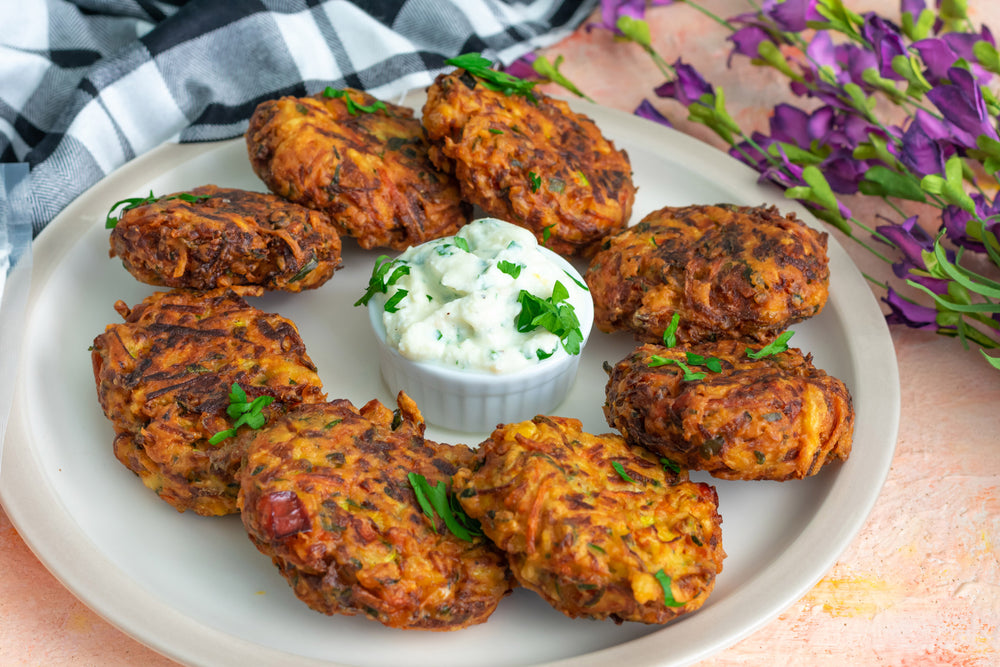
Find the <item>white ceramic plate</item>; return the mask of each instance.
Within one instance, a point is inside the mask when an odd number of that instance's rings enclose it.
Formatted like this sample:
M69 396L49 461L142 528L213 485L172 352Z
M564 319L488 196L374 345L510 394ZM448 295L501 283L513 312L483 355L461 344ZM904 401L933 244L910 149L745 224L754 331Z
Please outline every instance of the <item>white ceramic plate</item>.
M857 410L854 450L848 463L825 468L816 478L782 483L714 481L698 473L693 478L714 483L718 490L727 558L713 594L701 610L664 627L568 619L523 588L504 600L487 623L457 632L437 633L392 630L360 617L326 617L299 603L271 563L250 544L237 517L207 518L177 512L150 492L112 456L112 426L103 416L96 397L88 347L107 324L121 320L112 307L117 298L134 305L155 289L137 282L109 254L104 219L111 203L126 197L171 192L208 183L264 190L249 166L243 140L198 145L166 145L126 165L72 203L36 240L30 306L0 482L0 499L19 532L46 566L91 608L140 641L177 660L188 664L291 665L295 664L489 666L547 663L582 665L675 665L693 662L731 644L777 616L818 581L861 528L885 480L895 445L899 412L898 374L891 339L874 297L845 251L830 239L831 286L829 303L819 317L795 327L794 345L813 353L818 366L847 382ZM754 172L703 143L625 113L578 103L632 159L638 190L633 221L664 205L729 202L754 205L772 201L787 210L796 208L771 189L758 186ZM351 305L363 291L377 252L364 252L347 240L342 270L320 289L301 294L269 294L254 303L295 320L330 398L345 397L359 405L374 397L392 405L392 396L381 384L366 312ZM576 384L556 414L580 418L588 432L608 432L601 410L606 378L601 362L621 360L633 346L630 336L593 333ZM487 434L455 434L431 428L427 434L438 441L478 444Z

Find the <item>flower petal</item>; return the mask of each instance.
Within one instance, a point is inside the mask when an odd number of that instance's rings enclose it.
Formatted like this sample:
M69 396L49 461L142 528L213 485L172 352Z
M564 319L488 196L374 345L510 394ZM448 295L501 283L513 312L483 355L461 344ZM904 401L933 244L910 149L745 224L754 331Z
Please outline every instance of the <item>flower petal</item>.
M662 115L648 100L644 98L639 105L633 112L636 115L658 123L667 127L673 127L669 119Z
M886 296L881 299L891 308L891 313L886 316L886 320L891 324L903 324L907 327L928 330L934 330L938 328L936 322L937 309L909 302L903 298L889 286Z

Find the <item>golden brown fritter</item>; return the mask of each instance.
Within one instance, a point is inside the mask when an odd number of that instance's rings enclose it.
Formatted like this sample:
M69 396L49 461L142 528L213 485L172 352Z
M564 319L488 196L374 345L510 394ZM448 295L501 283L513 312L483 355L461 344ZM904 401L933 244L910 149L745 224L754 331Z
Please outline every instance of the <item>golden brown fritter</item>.
M344 97L328 97L322 93L306 98L286 97L261 103L252 114L246 135L249 157L254 170L272 192L309 207L327 212L342 233L355 237L362 248L388 247L401 250L434 238L451 235L467 222L471 207L462 202L454 178L438 171L428 158L428 147L419 121L414 118L412 110L381 101L361 91L346 89L343 93L350 96L350 108ZM385 106L369 112L359 109L359 105L371 108L377 104Z
M265 394L275 399L262 412L270 420L300 402L325 401L320 380L293 322L249 306L239 294L225 288L207 292L176 291L155 293L130 310L121 300L114 305L126 322L110 325L93 341L92 360L98 395L105 414L113 423L115 432L114 449L116 457L160 497L180 511L190 509L201 515L221 515L237 511L238 480L234 478L242 461L247 427L240 427L238 435L211 446L207 439L233 425L226 413L232 383L242 387L250 401Z
M662 208L647 215L640 223L608 239L601 251L593 258L585 277L595 303L595 325L603 331L631 330L639 340L659 343L675 312L679 314L678 343L730 338L766 343L792 325L821 312L828 295L827 234L806 226L792 214L783 217L775 207L745 207L720 204Z
M747 344L728 340L682 348L648 344L642 345L610 370L604 410L609 424L620 431L630 443L642 446L689 469L705 470L720 479L785 480L813 475L832 460L846 460L851 452L854 418L851 396L843 382L814 367L810 358L795 348L756 360L746 356ZM722 372L714 372L701 365L692 365L688 354L719 358ZM684 381L684 369L666 359L684 362L692 373L706 373L703 379Z
M630 216L635 193L629 156L605 139L591 119L571 111L566 103L535 91L536 103L521 95L508 95L488 89L478 78L461 69L439 76L429 89L422 120L433 145L431 157L437 165L457 175L464 199L480 206L487 214L531 229L542 244L557 253L591 255L605 236L625 227Z
M701 606L713 588L725 555L722 547L717 494L712 486L688 481L685 473L666 472L655 456L613 434L593 435L583 432L579 420L539 416L530 421L500 426L480 447L482 463L476 470L463 469L454 477L455 491L466 513L482 522L483 532L508 554L510 565L520 584L536 592L567 616L661 624Z
M400 392L396 415L375 399L358 410L346 400L300 406L257 435L249 445L240 494L242 517L251 539L262 553L271 557L300 599L312 608L325 614L366 615L390 627L441 631L457 629L485 621L513 585L504 557L481 535L466 543L448 531L441 520L432 521L422 512L407 476L412 473L423 475L433 487L472 461L472 451L463 445L449 446L423 439L424 421L413 401Z
M120 257L126 269L139 281L153 285L209 291L217 287L258 285L267 289L294 292L317 287L326 282L340 266L341 243L338 234L325 215L270 194L206 185L189 191L170 194L124 210L110 237L110 256Z

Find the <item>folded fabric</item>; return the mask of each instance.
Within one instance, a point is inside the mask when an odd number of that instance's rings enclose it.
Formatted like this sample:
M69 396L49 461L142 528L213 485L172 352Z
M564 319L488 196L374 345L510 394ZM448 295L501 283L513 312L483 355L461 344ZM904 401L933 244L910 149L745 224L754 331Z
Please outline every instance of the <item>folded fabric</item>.
M430 83L449 57L474 50L506 65L530 50L554 43L577 27L597 5L595 0L88 0L6 3L0 37L0 162L28 162L33 170L29 215L35 235L74 198L112 170L167 140L202 141L239 137L258 102L284 95L310 95L328 86L361 88L386 99Z

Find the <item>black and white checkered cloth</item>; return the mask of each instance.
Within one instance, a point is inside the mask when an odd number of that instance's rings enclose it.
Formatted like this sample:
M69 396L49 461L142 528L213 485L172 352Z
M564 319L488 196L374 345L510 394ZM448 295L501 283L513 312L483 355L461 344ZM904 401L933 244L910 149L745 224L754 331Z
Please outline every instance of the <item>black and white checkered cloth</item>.
M554 43L580 24L597 5L597 0L189 0L0 0L0 162L28 162L31 166L31 221L35 234L80 193L122 164L167 140L204 141L239 136L258 102L283 95L310 95L328 86L361 88L385 99L430 83L449 57L474 50L506 65L530 50Z

